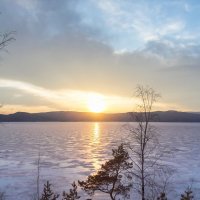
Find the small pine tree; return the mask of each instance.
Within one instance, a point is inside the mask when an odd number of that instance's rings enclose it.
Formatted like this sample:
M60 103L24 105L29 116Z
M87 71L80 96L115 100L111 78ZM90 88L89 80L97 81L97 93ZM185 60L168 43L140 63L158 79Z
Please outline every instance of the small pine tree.
M191 189L192 188L188 188L184 193L185 194L181 194L181 200L193 200L194 198L194 197L192 193L193 193Z
M75 182L73 182L72 185L72 189L69 190L69 193L66 193L64 190L63 195L63 199L61 200L75 200L80 199L80 195L79 197L77 190L77 186Z
M79 181L79 184L85 192L86 191L89 195L93 195L96 191L98 191L109 194L112 200L116 200L118 195L122 195L126 197L128 196L128 193L130 189L131 185L126 185L126 186L122 184L123 175L124 171L126 171L131 168L132 168L132 163L128 162L129 158L128 152L124 149L123 144L121 144L117 149L113 149L112 152L113 158L111 159L101 166L100 170L98 170L96 174L88 176L87 180L85 181Z
M163 191L157 199L158 200L167 200L167 199L166 195Z
M59 195L54 193L51 188L51 185L48 180L46 184L44 184L44 186L43 193L41 199L39 200L54 200L58 199Z

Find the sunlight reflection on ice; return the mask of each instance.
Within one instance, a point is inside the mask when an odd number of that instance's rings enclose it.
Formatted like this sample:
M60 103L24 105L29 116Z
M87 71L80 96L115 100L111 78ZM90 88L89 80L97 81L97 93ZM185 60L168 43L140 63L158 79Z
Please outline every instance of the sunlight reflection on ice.
M99 123L95 122L97 123L94 123L93 131L92 134L93 134L92 137L92 141L93 145L98 146L100 142L100 128ZM101 164L98 158L97 157L96 153L92 152L92 157L93 155L92 162L95 169L96 170L98 170L99 169Z
M93 142L94 144L98 144L99 143L99 139L100 131L99 123L96 122L94 125L93 134Z

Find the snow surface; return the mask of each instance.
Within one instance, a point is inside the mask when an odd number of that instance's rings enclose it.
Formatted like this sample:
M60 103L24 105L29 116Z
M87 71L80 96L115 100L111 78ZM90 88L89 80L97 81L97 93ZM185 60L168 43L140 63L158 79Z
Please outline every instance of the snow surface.
M95 123L83 122L79 123L75 122L65 123L56 122L54 123L3 123L0 127L0 190L6 192L7 200L31 200L36 191L37 165L39 151L40 153L40 186L42 190L44 181L48 180L52 183L56 192L60 193L64 190L68 191L72 182L79 180L84 180L90 174L96 171L111 155L111 149L121 142L125 141L128 135L128 131L124 126L125 123ZM200 123L156 123L154 124L158 129L160 134L159 137L161 144L168 146L170 150L168 158L163 158L166 162L175 168L176 172L172 181L177 189L171 190L171 196L179 197L181 192L183 192L187 186L192 184L193 189L197 198L200 185ZM93 199L98 200L107 199L106 197L99 194ZM135 122L131 125L135 126Z

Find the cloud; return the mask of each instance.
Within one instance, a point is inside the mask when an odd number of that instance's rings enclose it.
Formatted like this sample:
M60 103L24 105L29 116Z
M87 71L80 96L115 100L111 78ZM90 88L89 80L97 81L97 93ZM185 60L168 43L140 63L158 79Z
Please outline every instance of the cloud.
M146 47L142 50L145 53L151 53L156 56L158 56L163 59L163 60L168 66L172 68L176 68L178 67L183 69L186 66L190 67L191 69L195 66L197 66L200 58L200 44L194 44L189 42L187 43L183 43L182 41L164 40L154 40L156 41L151 41L147 43Z
M30 83L32 86L39 85L38 89L34 87L30 89L31 95L40 96L46 99L46 103L49 107L57 109L78 110L85 105L80 105L80 97L71 95L70 90L75 91L79 90L85 93L93 91L100 93L106 96L116 96L128 98L132 95L136 85L139 83L150 85L160 92L164 91L166 104L173 104L173 102L184 102L182 108L186 107L190 103L185 101L187 95L198 98L197 94L191 93L190 87L198 89L198 80L197 74L199 59L197 54L196 59L187 55L187 52L193 51L197 53L198 46L187 46L187 48L170 40L160 41L157 40L149 42L144 49L132 52L125 51L116 55L110 47L94 40L89 39L83 35L77 35L67 35L67 37L56 37L52 40L40 43L37 41L31 45L27 43L22 46L18 43L7 56L5 56L1 64L1 78L12 80L20 80L20 82ZM118 102L123 102L115 98L114 104L116 109L128 110L132 107L130 103L123 103L119 104ZM187 65L187 67L196 66L197 70L189 71L190 75L188 77L188 71L184 71L180 72L180 68ZM186 83L186 79L190 86L182 90L182 86ZM177 89L180 93L174 93ZM60 93L55 91L63 91ZM45 105L44 101L41 105ZM19 85L14 83L12 85ZM32 92L37 91L37 93Z
M43 88L44 87L39 87L29 83L18 81L4 79L0 79L0 88L16 89L13 91L21 91L23 95L27 95L31 97L37 97L38 101L38 103L42 103L41 106L48 105L53 106L57 108L61 107L66 109L69 108L73 110L73 108L76 108L77 105L79 109L83 109L83 105L80 105L80 98L85 104L87 94L80 91L66 90L56 90L56 91ZM17 97L16 97L15 93L13 96L16 98L20 98L22 96L19 96L19 92Z
M115 1L111 0L107 1L100 1L96 3L98 7L103 13L103 17L105 26L109 31L109 33L115 35L114 39L106 42L111 44L115 49L117 51L127 48L130 52L138 48L143 48L146 42L153 40L162 39L166 37L176 38L178 34L179 35L188 32L186 25L186 21L183 16L185 15L181 11L185 11L185 5L180 2L170 1L161 2L159 1L150 1L152 2L144 1ZM169 14L169 10L174 10L172 15ZM117 42L115 41L117 36ZM131 45L131 41L133 45Z
M1 94L5 94L0 99L3 105L10 109L16 104L16 109L22 107L26 108L31 105L31 111L34 106L45 109L49 108L49 110L71 110L88 111L87 105L89 100L90 101L92 97L97 96L101 96L102 100L104 101L107 108L105 112L120 112L122 108L128 111L133 103L131 98L125 97L107 95L107 96L92 92L87 92L75 90L50 90L27 83L19 81L8 80L4 79L0 79ZM38 110L37 107L32 110ZM136 102L139 100L133 100ZM10 98L12 100L7 100ZM4 105L4 101L6 102Z
M105 102L105 112L128 112L136 110L140 100L137 98L129 96L130 97L125 97L113 95L103 95L99 93L90 92L74 90L50 90L27 83L19 81L8 80L4 79L0 79L0 89L2 96L0 98L3 108L0 112L7 113L20 111L33 112L42 112L51 111L62 110L89 111L88 104L91 100L97 96L100 97L103 102ZM165 110L171 108L179 108L181 107L174 104L168 104L163 102L155 105L155 110Z
M59 109L59 105L62 104L61 109L79 109L78 104L73 107L67 105L87 92L96 92L108 96L118 96L114 98L118 104L119 97L127 100L133 93L135 86L139 83L151 85L157 90L166 92L165 97L168 104L173 105L173 102L183 102L183 107L189 105L189 98L198 99L199 95L193 92L192 89L198 90L200 85L198 76L200 52L198 28L197 24L191 25L186 13L186 7L182 1L168 1L164 2L158 1L117 1L96 1L92 0L80 1L66 0L52 1L28 1L20 0L16 1L2 0L0 4L3 12L0 18L2 25L2 31L9 30L17 30L16 41L9 45L9 54L4 54L0 64L1 72L0 78L4 80L1 85L9 84L15 89L15 93L24 96L28 95L26 101L18 96L18 103L30 104L32 96L38 97L40 106L47 104L52 108ZM77 96L70 91L80 91ZM198 107L199 103L195 102L193 109ZM185 82L188 86L183 89ZM36 99L32 103L37 105ZM175 91L179 91L178 95Z

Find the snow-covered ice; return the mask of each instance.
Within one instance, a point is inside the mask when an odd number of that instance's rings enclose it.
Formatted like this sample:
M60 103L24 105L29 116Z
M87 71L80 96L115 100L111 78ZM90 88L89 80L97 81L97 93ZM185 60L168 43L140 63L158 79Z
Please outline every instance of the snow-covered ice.
M54 123L3 123L0 127L0 190L6 191L7 199L12 200L31 199L36 190L37 166L38 155L40 151L41 158L40 165L40 180L41 189L45 180L50 180L54 187L55 191L60 192L69 189L71 182L79 180L84 180L86 176L92 173L99 168L101 164L107 160L111 155L111 149L123 141L128 135L127 130L123 127L124 123L95 123L83 122L77 123L73 122L67 123L56 122ZM165 161L177 169L173 181L178 191L172 191L173 195L180 196L179 192L182 192L188 185L192 184L195 191L200 187L200 123L155 123L160 133L159 137L161 144L169 146L171 150L170 157ZM94 199L103 199L99 196Z

